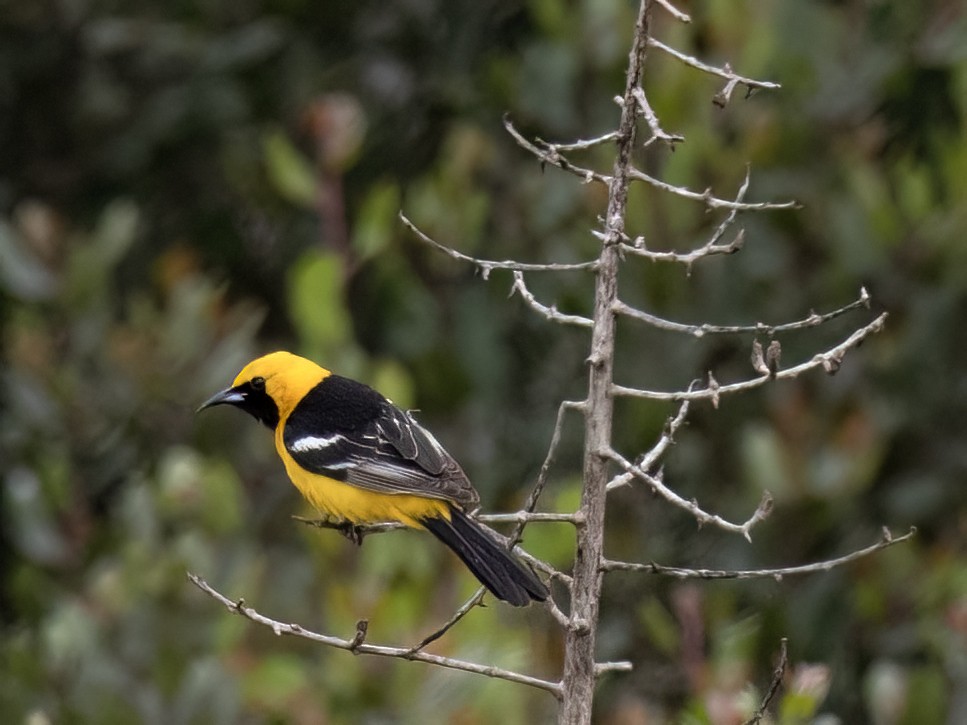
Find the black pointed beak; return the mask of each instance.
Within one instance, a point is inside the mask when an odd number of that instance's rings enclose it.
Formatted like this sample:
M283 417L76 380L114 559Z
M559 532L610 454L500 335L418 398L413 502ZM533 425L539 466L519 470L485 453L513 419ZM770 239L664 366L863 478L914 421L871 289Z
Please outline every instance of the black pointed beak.
M237 388L228 388L214 395L206 401L196 410L196 414L208 408L218 405L226 404L233 405L238 405L246 400L245 394Z

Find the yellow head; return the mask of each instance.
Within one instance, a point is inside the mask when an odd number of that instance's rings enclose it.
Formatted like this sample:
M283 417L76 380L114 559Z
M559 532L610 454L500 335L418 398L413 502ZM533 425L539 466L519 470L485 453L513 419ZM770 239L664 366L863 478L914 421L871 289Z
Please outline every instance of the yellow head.
M278 351L256 359L246 365L236 377L231 387L218 393L203 404L198 410L221 404L228 404L241 408L273 430L288 416L301 399L316 385L328 376L330 372L311 361L284 351Z

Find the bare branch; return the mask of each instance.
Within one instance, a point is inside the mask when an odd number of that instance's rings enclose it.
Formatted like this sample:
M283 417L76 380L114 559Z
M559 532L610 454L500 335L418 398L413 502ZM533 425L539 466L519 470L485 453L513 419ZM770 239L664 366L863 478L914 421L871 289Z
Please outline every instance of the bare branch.
M581 517L575 513L559 513L529 512L525 509L517 512L498 514L482 514L474 517L478 520L489 524L512 523L516 524L525 523L569 523L577 526L581 521Z
M511 260L498 261L481 259L464 254L433 239L420 230L420 229L400 211L399 218L420 240L454 259L475 265L480 271L484 279L488 279L490 272L496 269L537 272L585 271L597 268L597 261L593 261L581 263L556 263L536 264L524 263Z
M376 645L364 643L365 631L360 636L360 626L352 639L347 639L316 633L298 625L285 623L274 620L245 605L244 600L233 601L216 590L201 578L189 572L187 576L194 585L227 608L231 613L240 615L256 623L270 628L277 636L286 635L296 636L335 648L347 650L357 654L364 654L396 658L427 663L445 668L474 673L533 687L550 693L558 699L562 699L562 689L560 684L505 669L399 647Z
M715 239L698 248L686 253L670 251L655 251L645 248L644 237L637 237L632 244L623 244L621 248L624 253L642 257L657 262L672 262L686 265L689 274L694 263L704 258L716 255L728 255L736 253L743 248L745 240L744 229L740 229L732 241L726 244L717 244ZM733 209L732 214L736 213L738 209Z
M552 616L559 626L565 629L571 626L570 618L559 608L553 598L554 597L549 597L545 600L544 605L547 610Z
M722 199L715 196L708 190L700 193L659 180L629 165L626 175L632 179L642 181L672 194L704 203L709 210L719 208L748 211L756 211L800 208L798 201L747 203ZM592 170L577 166L560 154L556 146L542 142L545 147L541 148L524 138L506 117L504 123L505 127L519 145L533 154L543 163L550 164L577 176L587 183L592 181L610 185L612 181L611 177ZM439 247L449 255L484 266L478 261L456 252L435 242L429 241ZM531 271L519 265L515 267L504 267ZM541 271L548 271L544 266L539 265Z
M612 672L631 672L634 668L633 663L629 661L614 661L608 662L595 663L595 676L599 677Z
M833 374L838 370L847 352L851 349L858 346L869 336L882 330L889 313L883 313L870 323L852 333L846 340L825 352L815 355L811 360L778 372L774 376L766 375L742 382L720 385L710 376L709 384L703 389L695 390L667 392L646 390L614 385L612 391L614 395L642 398L653 400L711 400L714 405L721 395L731 394L760 387L774 379L778 380L795 378L806 372L821 367L828 373Z
M764 492L762 500L753 515L745 522L741 524L732 523L717 515L707 513L693 500L686 500L663 483L661 471L653 475L638 465L633 464L614 450L607 450L601 454L614 461L625 471L625 475L620 475L612 479L608 484L609 490L628 484L627 474L645 483L657 494L673 505L686 511L694 517L700 525L711 525L722 530L743 535L747 540L751 542L751 530L771 513L773 501L769 492Z
M707 209L717 209L721 208L745 211L757 211L791 209L801 208L801 204L794 200L782 202L739 202L715 197L709 189L699 193L684 187L674 185L651 176L636 168L629 168L628 173L630 178L644 182L654 187L675 195L688 199L704 203Z
M544 148L539 147L525 138L514 126L508 117L504 117L504 127L520 146L534 155L544 164L550 164L575 175L582 179L585 183L596 182L607 185L611 184L611 177L592 170L576 166L559 153L567 147L539 141ZM618 134L614 134L615 139Z
M637 461L637 466L640 470L650 472L668 449L674 442L674 437L680 427L685 421L689 408L690 402L686 400L681 403L678 413L667 420L662 435L649 451ZM610 491L629 484L638 476L632 471L615 476L607 485L606 490ZM698 381L693 381L692 386L696 385Z
M658 4L676 19L684 23L690 23L692 17L673 6L669 0L655 0Z
M511 551L522 560L533 568L553 579L554 579L570 585L571 577L557 569L550 564L534 556L517 544ZM509 544L511 537L502 535L497 532L493 532L509 549Z
M908 540L916 534L916 528L912 526L906 534L895 537L884 527L881 539L872 545L840 557L798 566L779 568L751 570L720 570L671 567L653 563L640 563L606 560L602 565L604 571L630 571L651 573L683 579L717 580L721 579L736 580L770 578L780 581L785 577L825 572L871 555L886 548Z
M644 144L646 146L650 145L653 141L658 140L664 142L673 151L676 144L684 142L685 137L677 134L669 134L661 128L658 118L647 99L646 95L642 87L639 86L633 90L633 95L638 106L641 114L645 119L651 131L652 135ZM616 101L621 102L620 96Z
M549 142L538 137L536 141L546 148L554 150L558 152L565 151L573 151L586 150L596 146L615 141L617 137L617 133L612 131L597 137L568 143L561 143ZM506 126L509 122L506 115L504 121ZM513 136L517 131L512 131Z
M586 406L585 401L562 401L558 409L555 425L546 455L534 487L528 497L522 510L525 514L534 511L546 485L550 468L555 458L557 449L560 443L566 413L570 411L584 411ZM519 543L526 521L520 521L509 538L515 543ZM574 512L573 517L573 523L577 526L584 525L584 518L581 512Z
M775 696L783 680L788 663L787 640L784 636L780 641L780 648L779 659L773 673L773 677L769 687L759 707L750 719L746 721L743 725L758 725L764 716L770 703Z
M689 401L683 401L677 414L666 421L665 427L660 438L652 447L637 463L638 467L646 471L651 471L667 450L674 442L674 436L687 417L689 406ZM606 488L610 490L614 488L613 483L618 479L613 479Z
M624 315L640 321L658 329L687 334L699 338L712 334L734 334L751 333L771 336L781 333L806 329L819 326L849 312L862 308L869 309L869 297L864 287L857 299L835 310L821 314L811 311L807 317L792 322L772 325L761 322L757 322L751 325L715 325L707 323L692 325L668 320L634 308L620 300L616 301L613 308L616 314Z
M750 92L755 89L775 90L781 88L781 84L767 81L760 81L739 75L733 72L727 64L721 68L706 63L664 44L653 37L648 37L649 46L657 49L700 71L723 78L730 84L740 84L746 86Z
M511 295L517 291L529 306L550 321L583 327L591 328L594 323L591 319L576 315L569 315L559 312L555 306L545 306L536 299L526 286L522 272L516 269L513 273L514 281L511 291Z
M689 275L693 263L703 258L718 254L731 254L740 250L744 243L744 229L740 229L731 243L725 244L719 243L727 230L736 220L739 209L732 208L726 218L722 221L706 244L688 253L666 252L653 252L645 248L645 241L643 237L636 238L631 245L622 246L623 251L650 259L654 261L668 261L686 264ZM745 177L735 197L735 202L739 203L743 201L750 185L751 171L750 167L747 163Z
M444 635L454 626L466 616L471 610L480 605L486 592L485 588L481 586L476 591L464 604L459 607L447 622L427 636L416 645L412 647L409 651L416 652L421 650Z
M529 565L548 576L569 585L572 581L570 577L543 561L531 555L520 547L516 545L523 527L526 523L534 521L561 522L576 524L577 516L573 514L534 514L523 510L512 514L501 514L486 516L477 516L478 520L486 519L489 523L498 522L502 523L513 522L517 524L518 530L510 537L504 537L497 532L493 532L504 544ZM410 650L417 651L422 649L445 634L482 602L487 589L480 587L446 622ZM545 608L560 622L560 616L565 618L550 596L545 601Z

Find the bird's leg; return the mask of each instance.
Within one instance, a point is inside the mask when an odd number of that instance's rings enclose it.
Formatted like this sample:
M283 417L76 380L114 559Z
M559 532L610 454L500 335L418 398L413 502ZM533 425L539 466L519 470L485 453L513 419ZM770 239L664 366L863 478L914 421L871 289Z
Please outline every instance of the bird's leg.
M309 519L298 516L291 517L304 524L318 528L323 528L336 530L354 544L361 545L364 537L369 534L385 532L402 528L406 528L404 524L397 522L383 522L358 524L346 519L329 516L317 519Z
M355 545L361 546L366 532L363 526L356 525L347 519L336 524L335 529Z
M322 528L333 529L341 534L354 544L360 546L367 531L365 527L355 524L347 519L342 519L330 516L317 519L309 519L298 516L291 517L304 524L318 528Z

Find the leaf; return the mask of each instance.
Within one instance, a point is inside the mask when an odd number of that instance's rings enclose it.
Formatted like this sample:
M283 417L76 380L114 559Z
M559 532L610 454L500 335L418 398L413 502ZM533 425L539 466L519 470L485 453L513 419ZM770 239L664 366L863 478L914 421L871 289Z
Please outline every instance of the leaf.
M290 273L288 288L288 304L290 316L310 356L317 359L328 357L324 354L351 341L351 324L345 305L343 291L343 264L341 258L332 253L311 251L304 254L293 267Z
M387 248L397 227L397 214L401 205L400 188L393 182L383 182L375 185L364 200L357 214L352 237L352 245L362 258L368 258L377 255Z
M314 208L318 194L318 186L315 173L309 161L301 155L281 130L276 130L267 134L263 141L263 150L268 177L275 190L286 200L301 207Z

